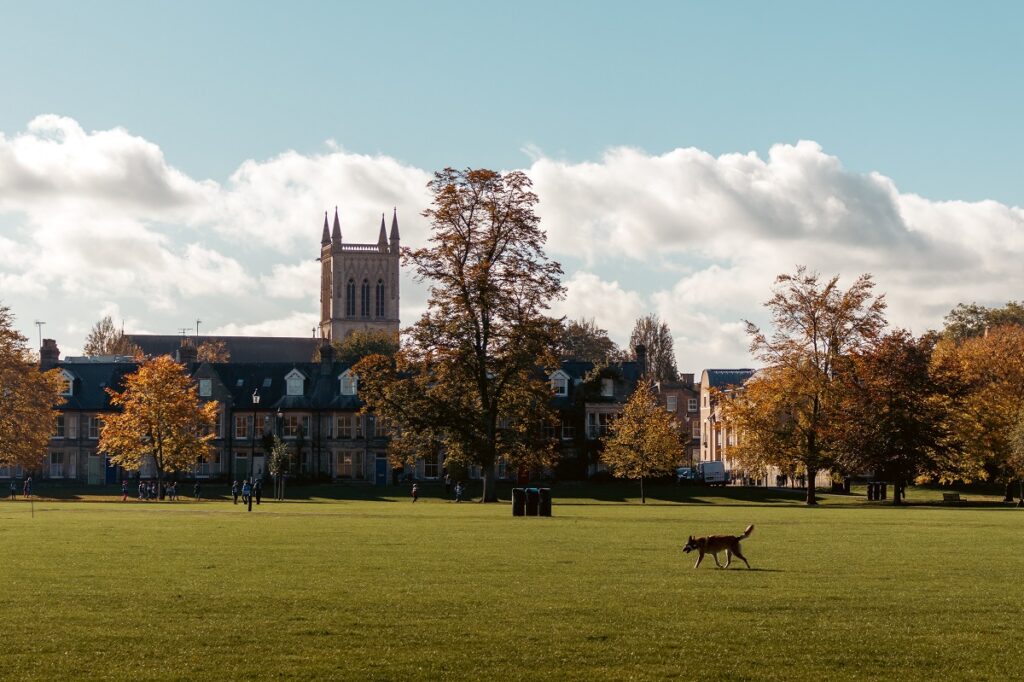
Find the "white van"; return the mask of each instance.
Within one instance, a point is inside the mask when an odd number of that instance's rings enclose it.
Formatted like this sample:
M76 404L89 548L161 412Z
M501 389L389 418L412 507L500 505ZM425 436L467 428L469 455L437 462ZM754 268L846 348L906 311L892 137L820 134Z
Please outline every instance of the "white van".
M724 463L720 461L709 461L707 462L702 462L698 464L698 477L707 485L725 486L727 481Z

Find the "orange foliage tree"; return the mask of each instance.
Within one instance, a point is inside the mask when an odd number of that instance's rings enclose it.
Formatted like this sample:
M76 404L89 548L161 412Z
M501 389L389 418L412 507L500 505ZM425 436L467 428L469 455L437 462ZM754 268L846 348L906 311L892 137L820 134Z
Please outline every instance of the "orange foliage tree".
M196 387L185 368L165 355L147 361L135 372L125 377L125 389L121 393L107 388L112 404L122 411L107 418L101 432L99 449L109 454L111 463L132 471L139 471L146 462L153 463L159 483L166 473L191 469L196 462L209 456L209 441L213 439L219 406L215 400L200 405Z

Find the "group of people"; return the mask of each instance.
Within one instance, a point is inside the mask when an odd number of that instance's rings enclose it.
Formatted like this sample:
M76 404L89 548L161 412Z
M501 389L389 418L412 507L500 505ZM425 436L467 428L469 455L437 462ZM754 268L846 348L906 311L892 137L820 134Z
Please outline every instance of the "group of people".
M147 501L161 499L166 499L170 501L175 501L179 499L178 490L178 482L174 481L166 482L159 485L156 481L149 481L140 479L138 485L138 500L143 501ZM129 481L125 478L121 483L122 501L127 501L129 493ZM199 500L201 496L201 484L197 481L194 487L194 495L196 500Z
M461 502L465 493L465 485L461 480L454 483L454 488L452 477L446 473L444 478L445 492L445 497L450 501ZM411 490L412 500L415 504L419 498L419 485L414 483ZM454 491L454 500L452 496Z
M232 483L231 492L234 504L237 504L240 496L244 505L248 505L250 495L258 506L261 502L262 496L262 482L259 478L253 482L248 479L244 479L240 485L237 480Z
M32 477L28 476L24 481L22 487L22 496L27 499L31 496L32 486ZM16 499L17 495L18 487L16 479L12 477L9 484L10 498L12 500Z

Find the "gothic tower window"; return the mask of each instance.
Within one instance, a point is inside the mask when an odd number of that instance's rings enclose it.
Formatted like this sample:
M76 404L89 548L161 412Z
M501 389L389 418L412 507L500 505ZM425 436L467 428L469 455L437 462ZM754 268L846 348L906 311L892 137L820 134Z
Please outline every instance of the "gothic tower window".
M385 286L383 280L379 279L376 286L376 308L375 313L376 317L381 318L385 317Z
M346 315L353 318L355 315L356 302L355 293L355 280L350 278L347 283L346 292Z
M368 281L364 279L361 286L360 309L360 317L369 317L370 313L370 289Z

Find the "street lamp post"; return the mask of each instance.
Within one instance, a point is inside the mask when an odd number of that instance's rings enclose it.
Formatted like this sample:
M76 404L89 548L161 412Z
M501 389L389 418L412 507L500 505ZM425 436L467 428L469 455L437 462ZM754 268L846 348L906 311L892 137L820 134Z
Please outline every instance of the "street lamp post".
M283 468L279 472L278 479L279 477L278 484L277 499L283 502L283 494L287 469L285 465L287 461L286 457L285 462L280 463ZM282 439L282 432L283 412L281 408L279 407L276 413L275 430L275 435L277 439Z
M251 436L250 477L250 493L248 497L248 511L252 512L252 486L254 483L254 477L253 473L254 469L255 447L256 435L256 419L257 415L256 411L260 400L258 389L254 389L252 396L253 410L253 420Z

